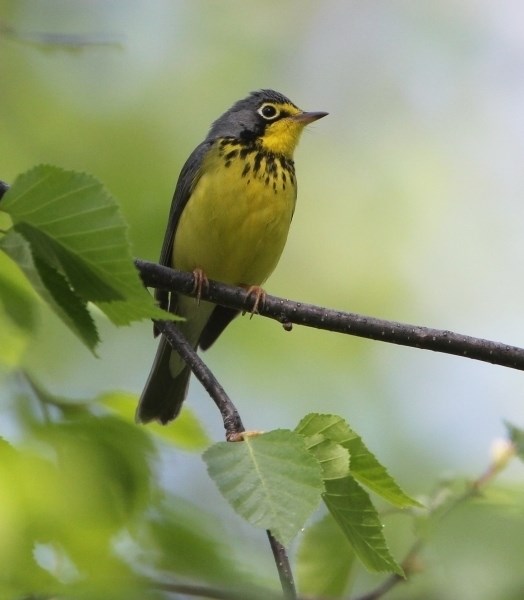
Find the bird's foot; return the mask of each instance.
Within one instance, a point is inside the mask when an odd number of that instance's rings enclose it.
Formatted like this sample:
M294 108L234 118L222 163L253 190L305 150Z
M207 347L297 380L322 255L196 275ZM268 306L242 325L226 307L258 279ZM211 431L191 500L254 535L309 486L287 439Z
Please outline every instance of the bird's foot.
M197 268L193 270L194 281L194 285L192 291L192 293L196 294L196 300L197 304L200 304L202 290L205 286L207 288L209 284L208 278L202 269Z
M254 300L253 306L249 310L245 309L242 314L246 314L246 312L251 312L251 319L254 314L259 312L259 306L263 307L264 305L266 294L265 290L259 286L250 286L247 290L248 297L253 296Z

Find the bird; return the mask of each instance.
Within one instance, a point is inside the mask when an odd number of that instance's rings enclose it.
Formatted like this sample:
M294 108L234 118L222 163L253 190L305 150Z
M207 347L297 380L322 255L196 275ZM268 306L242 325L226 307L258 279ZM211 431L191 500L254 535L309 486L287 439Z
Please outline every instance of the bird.
M325 116L327 112L304 112L283 94L270 89L262 89L251 93L235 103L213 123L205 139L192 152L181 170L172 201L159 263L182 271L193 272L198 286L205 285L208 278L247 289L255 295L254 312L265 293L262 286L276 267L285 245L296 205L297 187L293 154L305 126ZM187 392L191 369L161 335L155 358L136 411L136 420L140 423L155 421L166 424L178 415ZM194 348L208 349L240 311L172 292L155 290L155 299L160 307L185 318L175 324Z

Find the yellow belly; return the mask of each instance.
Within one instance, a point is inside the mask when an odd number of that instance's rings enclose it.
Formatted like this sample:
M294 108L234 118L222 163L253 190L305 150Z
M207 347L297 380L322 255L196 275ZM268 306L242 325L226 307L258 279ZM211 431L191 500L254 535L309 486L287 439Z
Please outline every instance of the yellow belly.
M175 267L185 271L191 271L197 268L202 269L209 278L236 285L262 285L276 267L286 241L295 205L296 189L293 175L283 170L281 161L263 159L256 164L254 152L245 158L231 159L227 167L224 154L239 146L220 147L218 142L207 156L203 166L203 173L182 213L175 235L173 251L173 263ZM250 165L249 173L245 172L246 160Z

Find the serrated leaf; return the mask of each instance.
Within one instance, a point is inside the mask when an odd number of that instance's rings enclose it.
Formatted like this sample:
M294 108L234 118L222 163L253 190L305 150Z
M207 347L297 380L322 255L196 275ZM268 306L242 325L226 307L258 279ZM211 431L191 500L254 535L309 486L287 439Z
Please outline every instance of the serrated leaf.
M349 475L349 467L350 459L348 450L332 441L319 434L305 438L306 447L315 457L321 466L322 470L322 476L324 480L342 478Z
M340 598L347 589L350 577L355 561L355 552L331 514L327 514L325 517L307 529L297 550L297 564L296 569L298 585L301 594L326 598Z
M44 299L51 297L53 301L49 305L55 308L56 314L60 316L65 323L69 325L70 329L75 332L82 341L93 351L99 341L98 333L94 322L88 310L85 302L72 291L64 277L57 271L45 263L35 258L34 264L39 275L44 288L48 293L43 294Z
M92 352L99 340L95 324L87 308L86 303L71 290L67 281L61 273L53 268L49 263L39 259L34 259L29 245L22 236L14 231L10 231L1 241L1 246L4 250L17 264L23 272L35 290L57 315L79 338Z
M16 228L31 242L36 257L56 270L59 264L62 274L78 296L85 301L95 301L115 324L126 324L134 320L153 317L162 318L166 314L154 306L153 300L142 285L132 259L127 236L127 226L114 199L95 178L87 174L68 171L49 166L39 166L18 177L2 201L2 209L10 215Z
M56 269L61 269L74 290L86 302L90 301L95 302L122 300L123 296L114 286L106 281L86 262L44 232L29 224L22 222L15 225L15 230L19 233L30 243L33 255Z
M404 577L402 568L391 555L383 534L383 526L376 510L371 502L369 496L351 476L341 479L325 481L326 492L323 496L326 505L344 533L361 561L369 570L379 572L392 572Z
M420 503L406 494L400 487L386 469L367 448L360 437L359 436L349 441L345 447L350 451L350 471L354 478L371 490L395 506L400 508L413 507L421 507Z
M184 407L181 413L173 424L168 427L155 423L149 423L146 430L166 442L188 451L201 451L209 446L211 442L201 423L188 407ZM122 392L103 393L96 401L115 412L129 422L134 423L138 397L133 394Z
M353 432L343 418L337 415L316 413L309 413L301 419L295 430L305 436L312 436L317 434L321 434L325 437L342 445L348 440L353 439L357 434Z
M395 506L402 508L415 506L419 508L420 504L405 493L391 476L386 469L367 448L359 435L355 433L343 419L337 415L321 414L312 413L304 417L295 430L305 436L321 435L347 449L350 455L350 464L349 469L352 476L361 483Z
M289 430L276 430L265 434L247 437L244 442L226 442L215 444L203 454L210 475L223 495L235 510L239 514L254 526L271 530L274 536L284 545L288 544L295 536L318 505L323 488L320 465L306 449L303 437Z

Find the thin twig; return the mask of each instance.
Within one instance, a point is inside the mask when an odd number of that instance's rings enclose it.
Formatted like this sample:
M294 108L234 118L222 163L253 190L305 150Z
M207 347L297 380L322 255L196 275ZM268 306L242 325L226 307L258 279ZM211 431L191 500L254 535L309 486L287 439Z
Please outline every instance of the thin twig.
M238 439L239 435L245 430L237 409L223 388L209 368L208 368L189 343L181 332L172 321L155 321L157 328L166 338L170 344L175 350L189 366L197 378L202 384L215 403L221 414L223 421L227 440L233 440Z
M469 336L448 331L395 322L327 308L266 295L264 301L258 308L259 315L278 320L286 329L290 329L292 323L311 327L401 345L445 353L482 361L524 371L524 349L506 344ZM190 296L195 296L193 275L156 264L137 259L135 262L145 286L180 292ZM249 309L252 299L246 290L210 280L208 286L203 287L200 298L222 305L241 310Z
M171 346L182 358L190 368L214 401L221 414L228 442L240 439L240 434L245 430L237 409L223 388L213 374L181 332L172 321L155 321L156 327L166 338ZM293 576L285 547L277 541L268 529L267 534L273 554L285 600L296 600L296 593ZM209 596L215 598L222 598L222 596Z
M415 541L402 562L402 567L404 571L405 577L395 573L386 578L386 579L373 590L358 597L354 600L378 600L381 598L399 583L406 583L411 575L419 570L417 566L419 553L423 545L422 540Z
M285 548L272 534L270 530L266 531L277 567L284 596L286 600L296 600L297 596L294 580L288 556Z
M379 586L370 592L364 594L358 597L356 600L378 600L384 596L388 592L399 583L405 582L404 578L397 574L393 574L382 582Z
M20 42L45 46L48 47L60 47L77 49L89 46L103 46L122 47L125 41L125 36L114 33L95 32L86 34L52 33L41 31L23 31L15 28L0 20L0 34Z
M278 593L274 593L268 590L263 590L256 588L251 588L246 592L246 589L240 590L210 587L198 585L174 583L164 583L154 582L152 586L156 589L171 593L179 594L183 594L187 596L196 596L200 598L205 598L217 600L246 600L246 594L249 593L249 600L282 600L283 596ZM150 582L145 583L150 585Z

